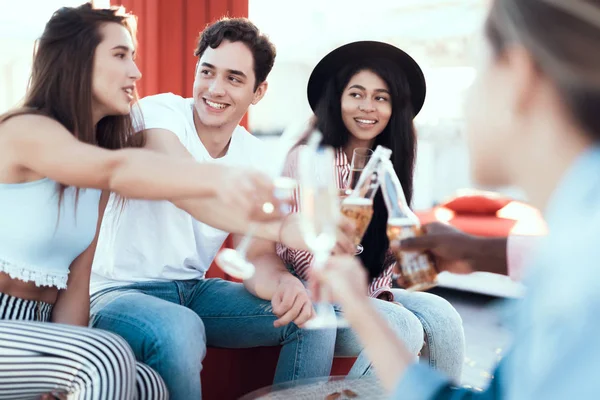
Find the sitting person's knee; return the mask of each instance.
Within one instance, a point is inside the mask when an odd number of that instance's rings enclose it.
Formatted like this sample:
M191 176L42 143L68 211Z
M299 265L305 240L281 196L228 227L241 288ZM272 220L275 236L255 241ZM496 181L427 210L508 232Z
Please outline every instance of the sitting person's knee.
M423 297L427 299L426 304L427 306L420 310L419 309L419 314L421 314L433 323L437 321L447 327L452 326L458 326L462 328L462 319L460 315L453 305L444 298L428 293L420 293Z
M411 353L417 354L423 346L424 338L424 331L421 321L410 311L404 307L396 303L377 300L377 307L381 314L392 328L403 341Z
M206 352L206 337L204 324L201 319L196 313L185 307L181 307L165 316L158 316L150 331L152 336L149 340L154 346L156 352L167 353L171 356L179 356L183 357L188 354L199 355L203 358Z

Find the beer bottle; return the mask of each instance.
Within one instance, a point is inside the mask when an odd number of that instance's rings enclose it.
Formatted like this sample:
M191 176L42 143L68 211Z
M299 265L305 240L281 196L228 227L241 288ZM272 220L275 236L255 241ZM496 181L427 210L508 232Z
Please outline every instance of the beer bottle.
M383 195L388 212L387 235L390 241L422 235L420 220L408 205L402 186L396 174L392 163L385 159L382 163L382 185ZM422 252L397 251L395 255L397 260L396 269L399 273L407 290L425 290L437 285L437 272L430 254Z

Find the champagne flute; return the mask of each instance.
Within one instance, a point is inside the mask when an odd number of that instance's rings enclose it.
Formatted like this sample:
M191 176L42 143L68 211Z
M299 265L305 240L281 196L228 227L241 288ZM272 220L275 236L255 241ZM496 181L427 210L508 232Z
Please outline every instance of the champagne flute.
M313 268L320 269L324 267L337 241L337 227L340 215L337 191L333 172L334 158L334 150L330 147L321 147L314 149L307 146L300 151L298 162L298 170L302 219L301 232L306 243L314 257ZM326 293L321 292L319 302L315 304L316 315L304 325L306 329L318 329L330 327L338 327L338 321L326 298Z
M353 150L353 154L350 167L350 172L348 180L346 187L346 193L350 192L355 189L362 172L368 163L370 159L373 154L373 150L369 148L364 148L356 148ZM364 250L364 246L360 243L356 245L356 250L355 255L361 254Z
M370 159L373 154L373 150L369 148L355 148L353 152L352 160L351 161L349 178L347 183L346 188L350 190L354 190L362 172L368 163Z
M267 173L274 178L273 183L275 187L275 196L281 200L292 200L297 184L293 178L281 176L285 161L290 150L298 143L311 134L308 142L310 146L316 147L320 141L322 136L320 132L311 130L312 122L308 121L301 124L294 124L289 126L280 137L275 147L275 156L271 168ZM249 227L247 233L235 249L226 248L221 250L217 255L215 259L217 265L230 276L243 280L251 278L254 274L255 270L255 266L247 260L247 252L254 236L258 228L258 224L252 223ZM269 209L270 203L266 203L263 207L263 212L274 211Z

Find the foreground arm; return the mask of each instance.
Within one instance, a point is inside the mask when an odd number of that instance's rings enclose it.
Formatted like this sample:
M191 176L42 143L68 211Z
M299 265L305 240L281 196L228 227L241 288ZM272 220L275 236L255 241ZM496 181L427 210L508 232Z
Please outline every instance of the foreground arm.
M432 223L423 226L424 235L413 238L405 239L400 243L396 241L390 244L392 248L410 251L427 251L434 255L437 268L441 271L445 270L455 273L469 273L477 271L488 272L507 275L507 237L494 238L480 237L467 234L449 225L440 223Z
M446 270L455 273L488 272L510 276L513 280L518 281L522 278L525 262L533 252L540 240L540 236L511 235L507 237L481 237L467 234L449 225L436 222L422 226L426 234L422 236L392 243L392 247L406 250L429 251L436 260L438 269L442 271Z
M173 204L192 215L195 219L221 230L236 234L242 234L248 231L251 224L255 222L250 220L241 207L223 207L222 201L216 196L210 197L180 198L172 200ZM192 156L174 133L164 129L151 129L144 131L146 138L146 148L182 160L194 160ZM260 222L255 236L272 241L278 241L281 234L285 234L284 221L280 220ZM241 201L247 201L242 194L237 195Z
M393 399L440 399L499 398L496 388L491 388L485 393L475 393L453 387L448 379L436 372L414 362L414 356L408 352L403 343L381 317L367 297L366 272L357 260L350 256L336 256L331 258L323 271L313 271L313 276L322 284L329 288L335 300L341 304L345 312L345 317L357 334L383 385L387 391L394 394Z
M143 149L134 149L108 150L81 142L57 122L49 118L37 115L24 115L9 119L3 123L3 133L0 137L0 146L6 146L12 150L7 157L8 168L15 170L29 170L68 186L103 189L113 191L125 197L151 199L175 199L189 197L217 196L225 207L239 206L249 214L251 210L248 205L260 204L273 199L273 187L270 179L262 174L244 171L206 163L198 163L191 159L179 159ZM240 196L250 200L241 201Z

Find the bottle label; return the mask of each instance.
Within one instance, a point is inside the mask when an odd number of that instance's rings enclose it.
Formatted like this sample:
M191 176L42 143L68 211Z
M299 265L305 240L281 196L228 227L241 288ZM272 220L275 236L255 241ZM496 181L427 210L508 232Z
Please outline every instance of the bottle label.
M400 273L403 286L410 290L424 290L435 286L437 282L437 274L432 257L429 254L422 252L395 251L396 261L396 269ZM388 221L387 235L390 240L401 240L407 238L419 236L422 234L421 228L408 219L396 220L392 219Z

